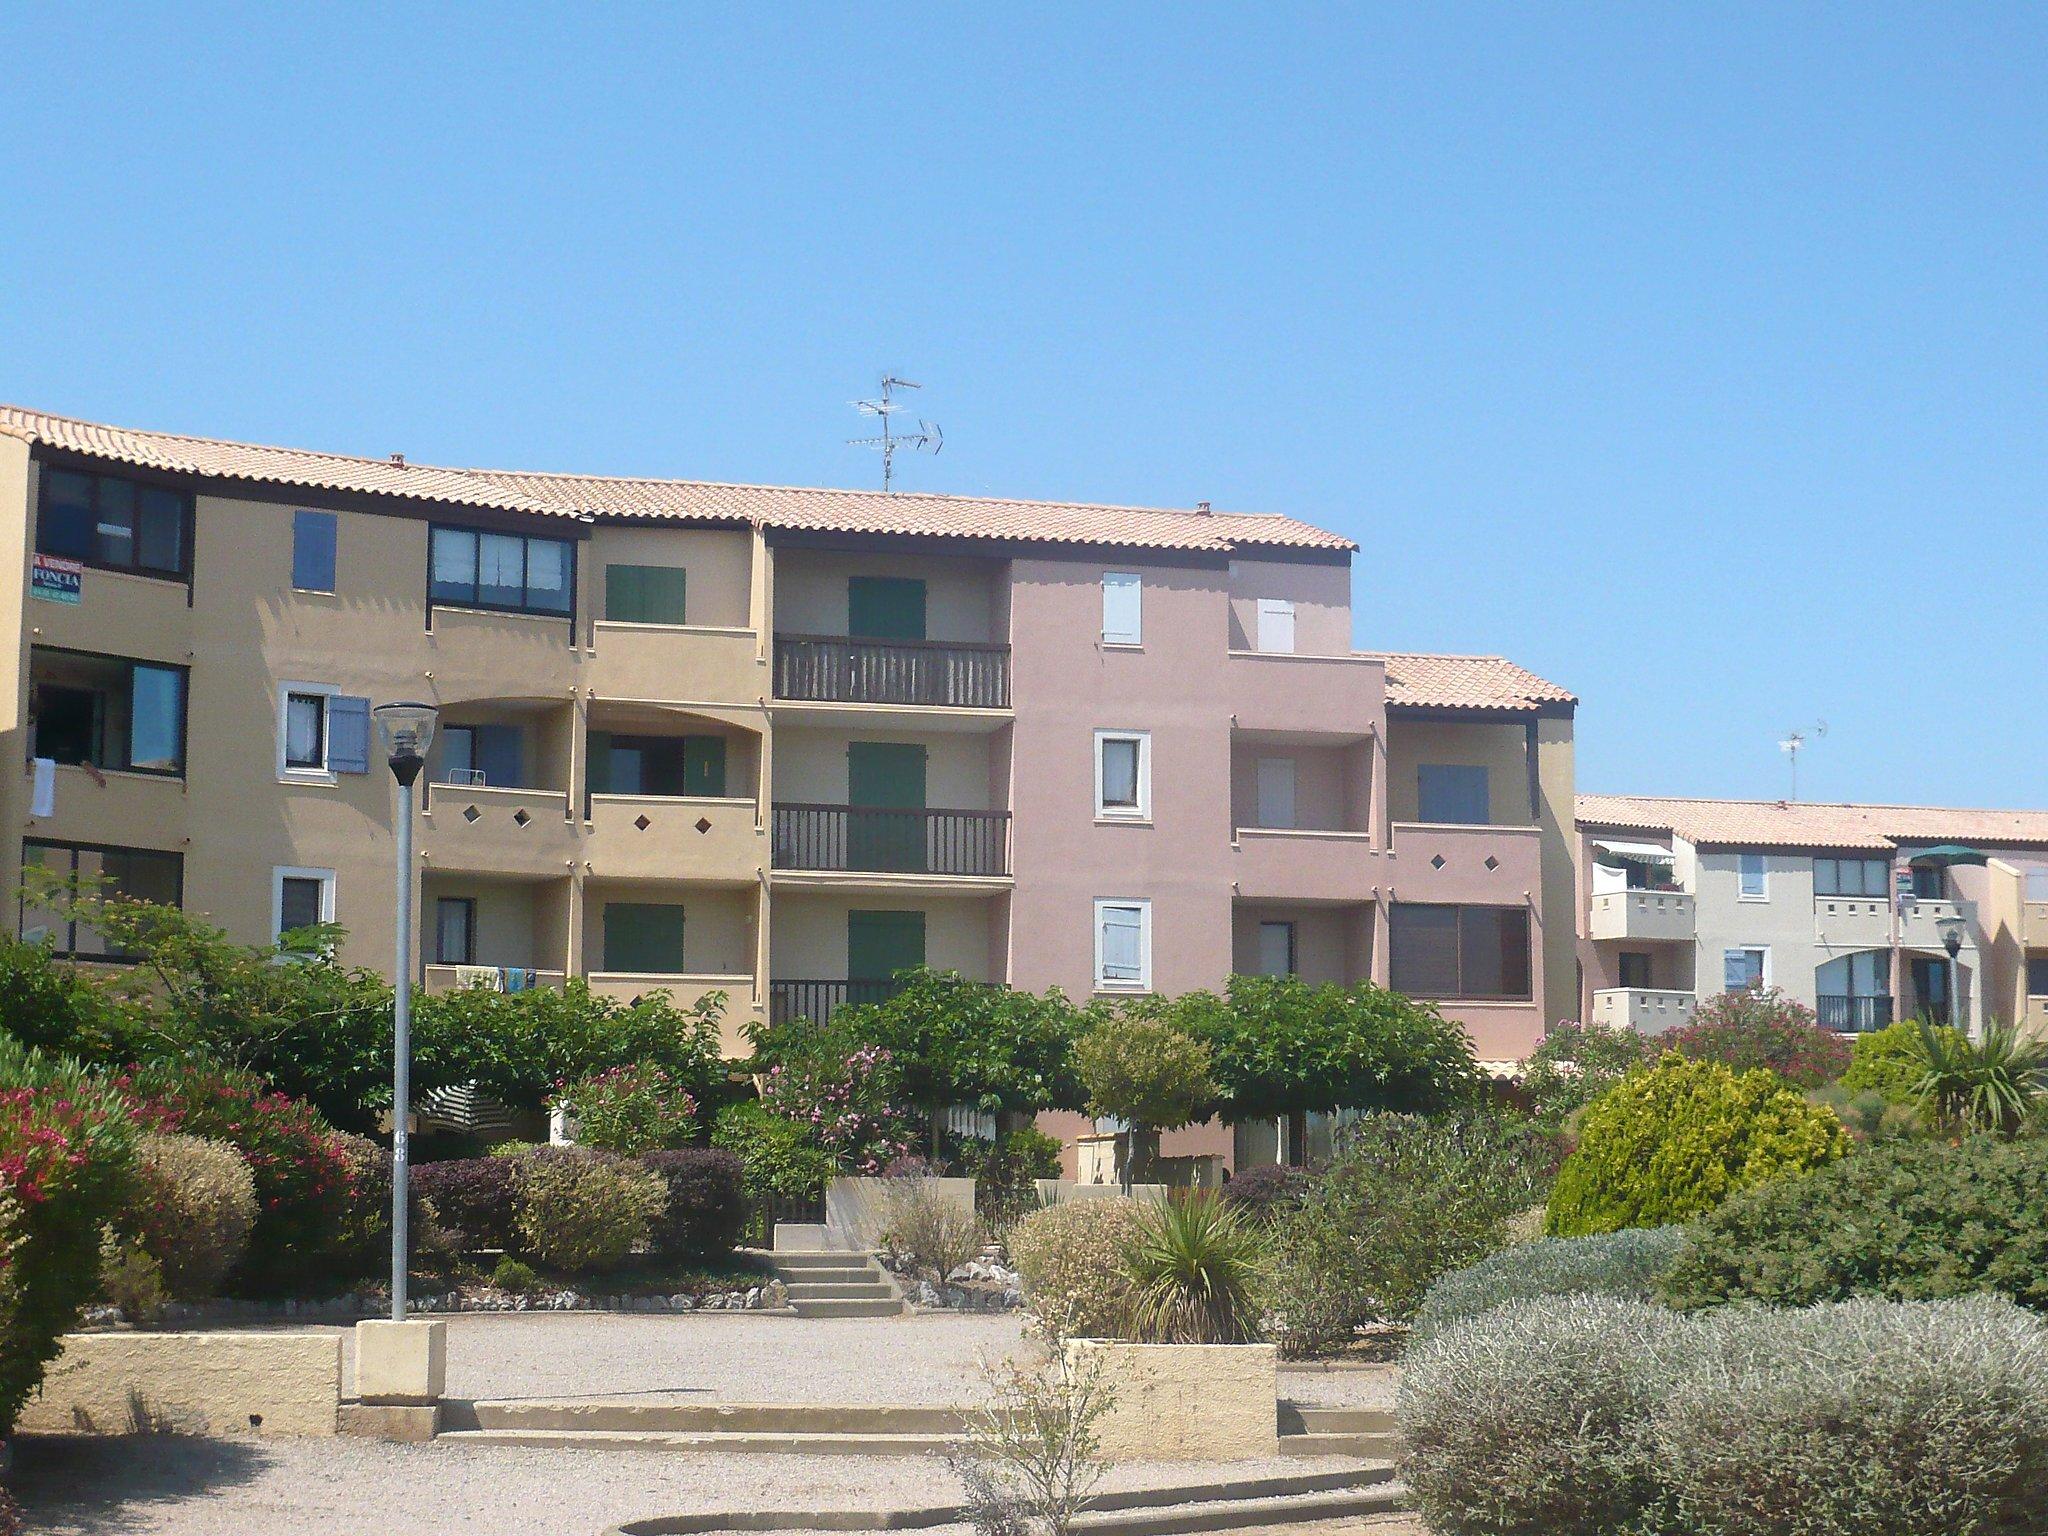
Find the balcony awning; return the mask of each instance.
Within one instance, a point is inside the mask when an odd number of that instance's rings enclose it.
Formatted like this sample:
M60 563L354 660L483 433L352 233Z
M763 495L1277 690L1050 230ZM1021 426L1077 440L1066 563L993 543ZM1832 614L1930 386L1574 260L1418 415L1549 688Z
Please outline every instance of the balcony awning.
M1670 865L1675 862L1672 851L1652 844L1601 839L1594 841L1593 846L1601 854L1633 862Z
M1908 857L1908 865L1943 867L1955 865L1985 865L1988 861L1988 855L1978 850L1962 845L1946 844L1912 852Z

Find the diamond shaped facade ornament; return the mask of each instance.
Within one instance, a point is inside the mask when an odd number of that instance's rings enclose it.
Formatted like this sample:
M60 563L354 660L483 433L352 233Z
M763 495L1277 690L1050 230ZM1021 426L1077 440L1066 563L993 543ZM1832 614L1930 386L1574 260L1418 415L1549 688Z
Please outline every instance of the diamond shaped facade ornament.
M1440 854L1432 857L1431 864L1433 869L1441 870L1445 866L1446 862L1445 858Z
M638 830L645 832L652 824L650 818L643 814L636 818L634 824Z
M513 819L517 825L524 827L529 824L532 818L526 809L522 808L515 811Z
M482 814L476 806L470 805L463 810L462 815L464 820L469 823L474 823Z
M1500 866L1499 861L1495 856L1489 855L1484 861L1486 869L1490 872L1497 871Z
M712 827L713 823L707 818L701 816L694 824L696 830L701 834L707 833Z

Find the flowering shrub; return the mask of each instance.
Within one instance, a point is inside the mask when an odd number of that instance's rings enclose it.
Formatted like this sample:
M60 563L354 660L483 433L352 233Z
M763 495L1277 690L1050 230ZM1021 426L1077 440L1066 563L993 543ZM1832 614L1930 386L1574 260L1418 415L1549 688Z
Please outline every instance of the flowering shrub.
M722 1108L713 1124L713 1147L733 1152L741 1161L745 1191L750 1199L762 1203L777 1197L800 1199L817 1195L836 1169L831 1155L810 1138L807 1126L773 1113L759 1100L742 1100Z
M6 1435L58 1349L58 1341L99 1286L102 1231L128 1196L132 1176L134 1135L120 1101L68 1062L48 1058L0 1033L0 1436Z
M355 1193L341 1138L310 1105L269 1091L250 1075L210 1066L168 1063L135 1069L114 1081L138 1125L151 1130L200 1136L232 1145L250 1167L259 1210L246 1259L233 1279L240 1290L283 1291L310 1283L354 1278L333 1273L333 1250L348 1218Z
M557 1104L566 1104L577 1118L579 1142L627 1156L688 1146L696 1129L696 1102L671 1073L657 1063L647 1062L614 1067L558 1089Z
M517 1158L517 1228L522 1248L544 1264L569 1272L615 1267L650 1236L652 1224L663 1214L667 1188L659 1177L607 1152L578 1148L548 1148Z
M861 1175L879 1174L891 1161L908 1153L917 1141L914 1125L897 1106L898 1077L892 1055L882 1047L862 1046L843 1059L816 1054L793 1058L772 1067L763 1080L762 1101L773 1113L806 1127L842 1171Z
M136 1194L121 1222L159 1266L167 1293L181 1300L211 1297L245 1252L258 1214L253 1176L238 1152L225 1142L184 1135L143 1132L137 1139Z
M1851 1063L1851 1045L1839 1035L1819 1026L1814 1012L1773 987L1763 991L1732 991L1703 1000L1697 1007L1690 1022L1666 1035L1660 1043L1690 1060L1717 1061L1738 1072L1763 1068L1801 1089L1816 1088L1841 1076Z

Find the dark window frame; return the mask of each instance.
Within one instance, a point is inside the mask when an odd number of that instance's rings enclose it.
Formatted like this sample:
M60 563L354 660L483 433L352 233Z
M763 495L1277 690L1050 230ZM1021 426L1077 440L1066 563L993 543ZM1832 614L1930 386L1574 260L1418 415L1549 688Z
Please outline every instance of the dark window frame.
M477 899L469 896L454 897L437 895L434 906L434 964L471 966L475 964ZM440 916L443 906L458 905L466 910L463 930L464 952L459 958L449 958L442 950L443 929Z
M34 678L34 653L41 652L121 663L124 667L125 684L131 717L123 763L96 762L91 765L103 772L118 772L181 780L186 777L189 767L189 731L191 668L187 665L85 650L77 648L35 644L31 646L29 689L31 698L39 685ZM139 667L176 673L180 679L180 705L177 732L177 767L168 769L135 764L132 721L135 670ZM70 686L57 683L50 686Z
M1534 925L1527 906L1493 905L1478 903L1431 903L1395 902L1390 909L1390 962L1400 958L1393 948L1397 941L1395 936L1404 910L1448 911L1456 913L1453 953L1457 976L1453 989L1442 991L1405 988L1396 980L1393 988L1417 999L1448 1001L1499 1002L1534 1002ZM1465 978L1466 926L1468 915L1481 913L1492 915L1520 914L1523 938L1523 968L1527 983L1526 990L1493 992L1467 990Z
M190 586L193 571L196 518L193 492L157 481L86 468L44 462L40 467L34 552L60 559L74 560L86 568L184 584ZM47 515L52 503L48 481L53 474L74 475L91 483L91 511L96 520L100 509L103 483L116 482L132 487L136 498L136 521L133 539L135 559L128 563L106 561L93 554L71 554L44 546L49 523ZM175 569L142 564L139 557L142 542L140 520L141 492L152 491L176 497L179 502L179 536L181 564Z
M339 558L338 553L339 514L325 509L297 508L293 511L290 585L291 591L334 596L338 591ZM327 585L306 585L300 579L301 533L307 526L304 519L318 519L327 531L325 552Z
M567 620L573 628L576 619L580 558L577 540L573 538L430 521L426 565L426 589L429 614L436 608L515 614L554 620ZM529 601L511 605L481 599L481 539L487 535L515 539L522 543L521 594L530 594L531 545L536 541L559 545L567 551L566 607L533 607ZM465 534L475 541L476 555L472 562L469 589L475 595L467 599L437 594L435 544L442 533Z
M103 860L108 855L155 857L175 862L177 891L175 905L182 910L185 896L185 856L182 851L158 849L127 845L77 842L26 836L22 841L24 869L27 864L27 854L30 849L52 849L70 853L70 876L77 877L80 854L99 854ZM52 947L53 958L78 959L99 963L136 964L140 957L116 951L81 954L76 947L78 923L74 917L64 924L66 941L63 947ZM21 935L27 907L25 895L17 897L16 937Z

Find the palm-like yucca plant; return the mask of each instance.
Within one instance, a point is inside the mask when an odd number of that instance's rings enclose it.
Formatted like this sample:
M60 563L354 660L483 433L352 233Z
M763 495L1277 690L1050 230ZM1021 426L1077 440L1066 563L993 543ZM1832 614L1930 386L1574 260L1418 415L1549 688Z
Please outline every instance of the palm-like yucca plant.
M1972 1041L1959 1030L1938 1030L1922 1018L1919 1047L1925 1070L1915 1090L1943 1125L1957 1130L2014 1136L2048 1090L2048 1041L2026 1038L2011 1024L1988 1022L1980 1041Z
M1220 1344L1248 1342L1257 1336L1258 1311L1254 1295L1258 1256L1258 1235L1237 1213L1211 1194L1172 1197L1146 1210L1125 1259L1135 1292L1132 1308L1133 1330L1143 1343Z

